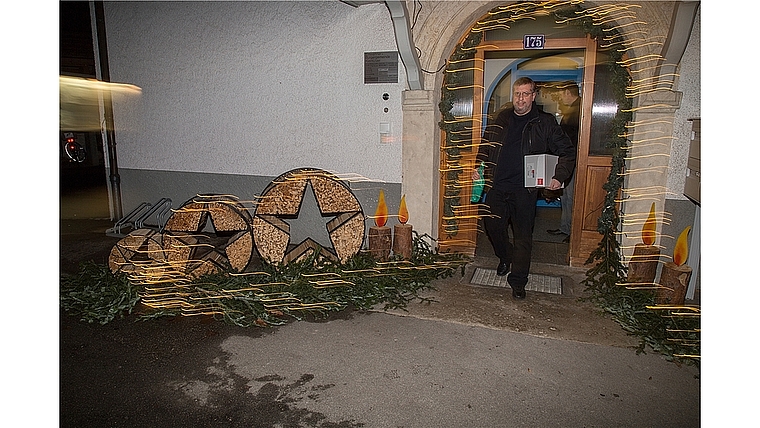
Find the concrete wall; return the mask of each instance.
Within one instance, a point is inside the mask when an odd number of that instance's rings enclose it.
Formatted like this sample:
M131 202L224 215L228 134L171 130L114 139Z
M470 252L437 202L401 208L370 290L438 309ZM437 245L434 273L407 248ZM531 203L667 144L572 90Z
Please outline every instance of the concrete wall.
M275 2L109 2L105 4L111 79L141 86L142 97L125 108L116 107L120 164L123 168L275 176L296 167L309 166L346 173L357 173L372 179L397 183L401 181L400 138L384 144L380 142L379 123L390 123L393 135L401 135L400 92L404 89L405 77L399 60L400 79L398 84L363 84L364 52L397 50L387 8L381 4L353 8L337 1ZM388 101L382 99L383 92L392 95Z
M670 238L661 240L662 244L667 248L666 253L672 255L672 251L675 246L675 240L688 225L692 227L690 234L690 249L701 247L701 216L696 213L697 205L683 195L686 175L686 168L691 138L691 119L701 118L701 75L700 71L701 53L701 11L698 11L690 38L679 67L675 90L682 93L680 108L675 112L674 119L673 141L671 147L668 169L667 189L669 190L664 208L670 219L669 223L663 225L662 235ZM701 282L701 262L699 253L692 253L686 262L693 270L688 297L698 299Z
M698 10L691 36L678 69L678 76L676 80L675 90L680 92L682 96L680 107L675 113L673 139L669 161L667 187L670 191L667 198L684 200L683 191L686 175L686 166L688 158L691 135L691 124L690 119L700 118L701 112L701 74L700 70L701 58L701 10Z
M153 202L162 197L172 198L175 206L202 192L230 193L247 200L260 193L272 178L296 168L311 167L367 179L376 184L358 196L365 212L374 212L380 187L385 187L390 211L398 208L401 179L401 93L406 87L406 74L399 59L397 84L364 84L364 52L397 50L388 8L382 3L355 8L337 1L223 2L105 2L110 74L112 81L130 83L143 88L139 99L114 99L116 135L124 214L144 201ZM380 123L390 124L391 135L381 142Z

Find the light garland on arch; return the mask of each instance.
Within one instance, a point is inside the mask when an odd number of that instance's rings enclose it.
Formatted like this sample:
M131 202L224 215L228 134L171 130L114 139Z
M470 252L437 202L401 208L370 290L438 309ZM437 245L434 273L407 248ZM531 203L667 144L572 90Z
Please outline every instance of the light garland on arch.
M634 48L661 46L662 42L648 39L646 31L640 27L647 23L638 19L635 10L642 6L617 3L600 5L586 9L580 7L583 1L548 1L539 2L521 2L493 9L483 20L477 22L451 56L449 62L459 64L463 61L474 59L474 47L481 43L483 31L498 28L509 30L510 22L553 14L556 24L577 25L587 34L601 41L600 45L610 56L611 89L618 104L618 112L613 119L606 146L611 152L611 170L607 181L603 186L606 194L597 229L601 235L600 244L590 255L586 264L594 264L583 283L592 293L591 299L609 313L628 331L641 337L639 352L648 346L672 359L684 359L688 362L699 364L699 309L694 307L666 308L651 304L654 295L641 290L633 290L620 285L626 282L627 268L623 262L619 239L621 231L620 195L647 198L654 192L660 196L664 189L624 189L624 177L638 171L626 170L631 144L629 138L634 113L654 106L633 108L631 100L644 94L669 89L658 85L658 79L633 79L637 72L633 68L651 68L663 58L656 54L637 57L625 57ZM459 161L464 150L469 150L475 144L463 144L456 136L472 128L472 117L457 117L451 112L457 100L455 91L465 77L464 72L472 67L459 66L444 75L441 101L439 106L443 119L439 124L446 137L442 152L447 168L441 171L444 185L443 212L443 232L450 238L455 237L459 231L459 217L456 212L464 186L459 184L459 176L467 167ZM620 34L623 29L631 38L627 40ZM652 144L654 139L647 139L643 144Z

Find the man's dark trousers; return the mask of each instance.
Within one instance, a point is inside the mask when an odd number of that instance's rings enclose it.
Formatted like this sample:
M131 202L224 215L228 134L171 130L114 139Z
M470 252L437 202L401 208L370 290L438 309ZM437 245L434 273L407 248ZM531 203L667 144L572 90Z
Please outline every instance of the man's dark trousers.
M489 208L489 213L484 218L484 226L488 237L493 247L496 256L503 262L511 263L511 271L507 279L510 286L517 290L524 290L527 283L530 268L532 247L533 241L532 236L536 212L536 205L539 192L534 188L522 188L506 191L494 188L487 193L485 201ZM514 245L510 242L507 228L511 222L514 239Z

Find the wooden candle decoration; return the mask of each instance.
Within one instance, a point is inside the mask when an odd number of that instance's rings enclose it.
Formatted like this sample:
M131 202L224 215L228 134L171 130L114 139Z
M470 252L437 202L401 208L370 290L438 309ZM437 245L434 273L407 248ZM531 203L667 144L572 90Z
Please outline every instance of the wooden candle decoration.
M637 244L634 249L633 255L629 263L628 281L632 287L638 285L642 286L651 285L654 283L660 256L660 249L654 246L643 244Z
M660 286L657 290L657 303L671 305L683 305L685 300L685 296L692 272L692 268L684 264L688 255L688 247L687 238L691 227L687 226L680 234L675 246L673 260L672 262L666 262L663 266L660 279Z
M394 255L399 255L406 260L410 260L412 255L412 246L413 242L412 233L412 226L407 224L409 216L405 201L405 194L401 199L398 216L399 224L394 226L393 247L393 251Z
M380 190L378 204L374 218L376 226L369 228L369 248L370 252L374 258L380 261L387 261L392 247L391 229L385 226L388 216L388 212L383 190Z
M653 245L656 237L656 227L655 204L652 202L649 215L642 228L642 238L643 244L637 244L634 249L633 255L629 263L628 277L627 280L632 285L642 285L644 286L654 284L656 274L660 256L660 252L659 248Z

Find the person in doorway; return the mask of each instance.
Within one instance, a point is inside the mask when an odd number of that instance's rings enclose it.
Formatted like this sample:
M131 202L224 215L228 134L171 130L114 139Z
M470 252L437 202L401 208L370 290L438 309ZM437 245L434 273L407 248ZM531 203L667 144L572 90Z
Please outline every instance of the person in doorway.
M496 118L486 129L478 152L476 166L485 161L485 202L490 214L484 217L485 230L496 256L500 259L496 275L503 276L509 274L507 280L512 290L512 297L523 300L526 296L525 287L528 281L533 243L532 236L539 192L537 188L526 188L524 180L524 155L550 153L558 156L559 160L548 188L554 190L561 188L561 184L570 178L574 170L576 153L570 139L558 124L554 116L539 109L535 103L537 87L534 81L527 77L521 77L512 84L512 105L499 112ZM481 179L480 174L476 168L472 174L472 179ZM508 231L509 224L512 229L514 243L510 242Z
M559 86L558 99L562 116L560 125L565 132L570 138L573 145L577 151L578 138L580 122L580 114L581 100L579 88L575 82L564 82ZM574 180L575 174L572 174L569 180L564 183L564 188L560 199L561 207L561 216L559 229L551 229L546 232L552 235L565 235L563 242L569 242L571 229L572 217L572 211L574 191Z

